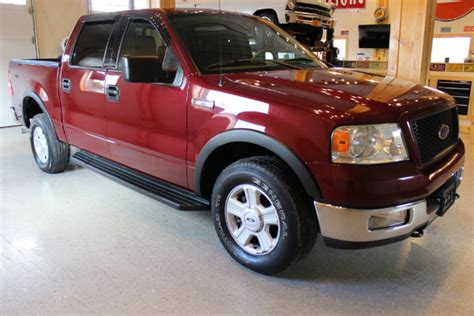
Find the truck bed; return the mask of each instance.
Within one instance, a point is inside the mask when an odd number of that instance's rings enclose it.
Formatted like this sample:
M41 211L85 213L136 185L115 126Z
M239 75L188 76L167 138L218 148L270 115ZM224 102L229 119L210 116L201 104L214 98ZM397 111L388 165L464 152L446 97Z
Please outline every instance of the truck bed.
M14 63L15 64L31 65L40 66L54 67L58 67L61 60L60 56L59 58L55 58L35 59L11 59L10 64Z
M10 61L9 66L9 78L12 89L12 106L20 122L29 127L29 122L24 122L23 118L24 114L23 102L26 102L25 97L40 99L40 103L45 107L50 114L54 125L61 125L61 110L58 91L58 79L60 64L60 57L53 59L15 59Z

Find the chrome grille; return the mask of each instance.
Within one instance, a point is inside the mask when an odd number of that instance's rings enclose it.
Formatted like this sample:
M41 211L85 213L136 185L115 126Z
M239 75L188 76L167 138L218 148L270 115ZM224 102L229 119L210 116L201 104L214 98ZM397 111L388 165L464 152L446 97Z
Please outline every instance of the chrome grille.
M295 5L294 11L302 12L311 13L326 17L331 17L331 11L329 8L325 8L325 7L312 4L297 2Z

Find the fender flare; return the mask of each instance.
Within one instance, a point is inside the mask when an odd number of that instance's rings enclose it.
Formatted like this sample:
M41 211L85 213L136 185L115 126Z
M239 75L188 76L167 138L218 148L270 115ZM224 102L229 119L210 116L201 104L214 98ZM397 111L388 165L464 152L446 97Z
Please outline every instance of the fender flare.
M41 99L34 91L30 90L24 94L22 101L22 108L23 122L25 126L28 126L27 117L25 111L25 102L26 98L31 98L38 104L42 111L46 114L51 125L52 126L54 126L50 115L44 103Z
M201 184L202 172L206 162L209 157L215 150L224 145L232 143L242 142L260 146L267 149L272 152L285 162L293 171L299 179L309 196L316 198L321 198L321 192L313 176L302 160L289 148L281 142L263 133L249 130L230 130L217 135L207 142L200 152L196 160L194 181L196 194L201 196Z

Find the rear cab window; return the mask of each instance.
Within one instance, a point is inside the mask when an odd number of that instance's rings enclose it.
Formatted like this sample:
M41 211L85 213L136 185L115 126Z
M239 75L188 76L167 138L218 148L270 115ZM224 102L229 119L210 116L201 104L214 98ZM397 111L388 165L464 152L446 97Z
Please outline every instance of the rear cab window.
M106 49L115 23L115 21L103 21L99 22L95 22L85 23L83 26L76 43L73 54L71 64L77 66L95 68L100 68L103 66Z

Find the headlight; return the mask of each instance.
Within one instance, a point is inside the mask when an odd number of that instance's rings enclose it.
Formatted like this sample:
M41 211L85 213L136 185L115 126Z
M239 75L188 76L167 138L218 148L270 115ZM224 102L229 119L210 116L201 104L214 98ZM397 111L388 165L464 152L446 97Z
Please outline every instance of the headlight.
M287 6L289 10L294 10L295 6L295 0L290 0L289 2L288 0Z
M344 126L336 128L332 134L332 161L337 163L356 164L377 164L394 162L408 160L407 152L400 127L394 122L389 124L366 125L352 126Z

